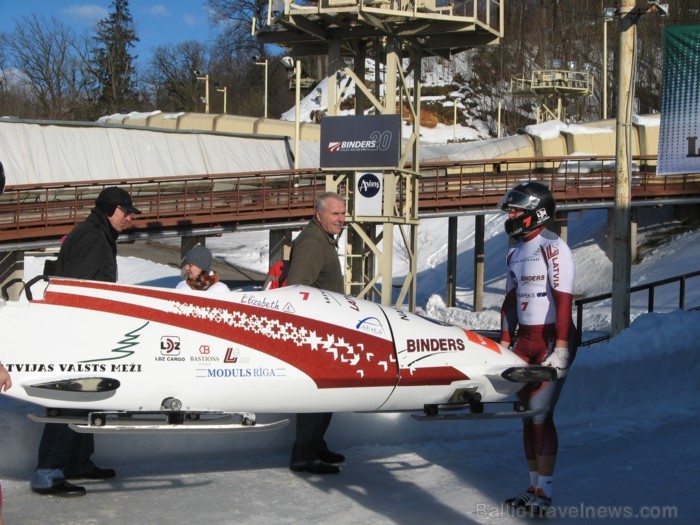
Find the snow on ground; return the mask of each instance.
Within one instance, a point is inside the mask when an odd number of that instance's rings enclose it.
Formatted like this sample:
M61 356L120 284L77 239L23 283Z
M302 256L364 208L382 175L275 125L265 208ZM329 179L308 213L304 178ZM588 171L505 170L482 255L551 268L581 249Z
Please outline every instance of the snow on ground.
M41 427L24 416L39 409L0 397L0 431L3 437L0 459L5 524L161 524L177 522L234 524L304 523L323 524L523 523L523 518L503 507L500 502L526 488L527 478L521 449L520 426L518 421L416 422L407 414L336 414L327 436L332 447L348 455L341 474L329 477L294 474L287 467L294 426L273 432L175 436L97 435L95 459L99 465L117 468L118 477L107 482L86 482L88 496L71 500L31 495L28 483L35 461ZM677 524L700 522L693 481L700 456L696 441L700 431L700 360L696 359L700 334L700 312L675 309L676 289L659 289L655 297L661 313L640 314L647 298L633 298L633 326L609 342L581 348L557 409L560 447L555 483L556 522L605 523L610 521L672 518ZM502 232L502 215L487 218L485 312L472 313L471 268L473 239L472 218L459 219L459 308L444 308L446 224L441 220L425 221L419 268L420 305L429 315L471 328L495 328L504 285L505 236ZM569 234L577 267L577 294L584 296L608 292L612 284L612 265L604 256L605 211L571 216ZM676 234L648 252L632 272L633 285L696 270L700 254L700 231ZM263 271L267 263L266 235L250 232L226 235L209 243L215 255ZM132 258L118 258L122 282L175 286L178 270ZM608 329L610 307L594 305L586 314L584 326L586 334ZM27 277L39 273L44 261L39 257L29 257L26 262ZM700 305L700 287L688 283L687 306ZM655 236L654 229L640 223L640 243ZM259 420L277 419L273 414Z

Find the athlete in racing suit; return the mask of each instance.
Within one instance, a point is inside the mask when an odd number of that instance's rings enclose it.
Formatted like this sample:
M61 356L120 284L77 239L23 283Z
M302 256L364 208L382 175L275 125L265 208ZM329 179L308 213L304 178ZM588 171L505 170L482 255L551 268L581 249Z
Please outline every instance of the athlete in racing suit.
M547 365L556 368L558 378L554 381L528 384L518 394L531 410L545 408L543 413L523 420L523 437L525 453L530 473L530 486L526 492L506 501L510 505L525 508L541 515L551 506L552 480L558 446L558 439L553 417L553 412L565 380L566 373L575 355L574 330L571 312L574 281L574 266L571 251L563 240L544 226L554 215L555 202L547 186L534 182L515 186L501 201L500 207L510 215L505 225L507 233L517 241L508 251L506 293L501 310L501 345L508 347L529 363Z

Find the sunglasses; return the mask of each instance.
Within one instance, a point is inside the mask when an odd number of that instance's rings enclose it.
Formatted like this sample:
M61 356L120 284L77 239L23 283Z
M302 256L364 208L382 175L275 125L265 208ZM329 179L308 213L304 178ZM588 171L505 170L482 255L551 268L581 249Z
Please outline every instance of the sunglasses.
M125 217L130 217L136 214L133 213L128 211L124 208L120 206L116 206L124 213Z

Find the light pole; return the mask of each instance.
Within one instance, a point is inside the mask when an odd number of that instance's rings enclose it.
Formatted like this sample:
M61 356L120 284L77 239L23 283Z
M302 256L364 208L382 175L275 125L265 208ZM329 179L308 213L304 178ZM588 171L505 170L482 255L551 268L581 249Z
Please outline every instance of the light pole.
M300 128L300 101L301 95L300 91L301 87L301 63L299 59L294 59L288 56L284 56L280 61L287 71L287 78L294 79L295 85L295 130L294 134L295 138L294 163L294 169L298 169L299 165L299 150Z
M502 102L499 98L498 107L498 116L497 123L498 121L497 128L497 137L501 139L501 118L502 106Z
M456 142L456 133L457 113L457 101L456 97L453 101L453 142L457 143Z
M450 96L453 102L453 142L457 143L456 142L457 132L456 134L457 128L457 115L458 103L461 98L461 94L457 92L453 92Z
M253 57L255 64L260 66L264 66L264 118L268 118L268 58L262 59L257 55Z
M199 70L194 70L193 72L197 80L205 80L205 112L207 115L210 111L209 88L209 74L202 74Z
M219 92L223 93L223 113L226 114L227 110L227 87L223 86L219 83L215 83L214 85L216 89L217 92Z
M603 15L604 24L603 27L603 71L602 118L603 120L607 119L607 87L608 83L607 80L608 68L607 59L608 55L607 48L607 23L613 21L617 9L613 7L604 8Z
M299 152L300 148L299 144L300 138L300 106L301 98L300 94L301 86L301 62L298 58L295 63L295 78L296 82L295 91L295 151L294 166L295 170L299 168Z

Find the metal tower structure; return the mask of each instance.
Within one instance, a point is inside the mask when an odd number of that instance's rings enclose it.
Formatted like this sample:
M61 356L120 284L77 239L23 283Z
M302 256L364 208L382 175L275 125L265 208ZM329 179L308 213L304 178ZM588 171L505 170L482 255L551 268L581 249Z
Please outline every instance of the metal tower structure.
M434 55L446 58L472 47L498 44L503 36L505 0L269 0L267 24L255 32L262 43L281 45L288 55L297 59L296 74L300 75L299 57L328 56L328 116L339 116L343 92L352 80L355 84L354 114L400 114L412 124L410 135L404 138L398 164L392 169L381 168L384 184L382 217L361 216L356 211L353 179L357 169L327 169L326 188L346 196L349 220L346 257L346 292L362 298L379 298L384 305L401 305L408 300L410 310L415 310L418 236L417 181L419 174L419 152L421 61L424 56ZM392 290L393 250L396 231L407 259L409 270L395 297ZM367 59L373 59L374 82L368 81ZM299 94L297 90L297 109L299 105Z
M593 74L588 71L576 71L574 63L569 70L559 69L545 69L533 71L529 77L512 77L510 91L514 96L523 97L538 97L537 118L537 123L552 119L563 121L566 117L564 107L565 98L592 96L594 89L594 83Z

